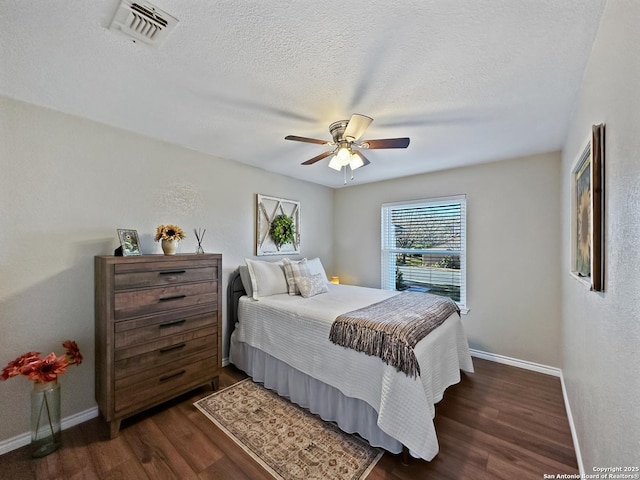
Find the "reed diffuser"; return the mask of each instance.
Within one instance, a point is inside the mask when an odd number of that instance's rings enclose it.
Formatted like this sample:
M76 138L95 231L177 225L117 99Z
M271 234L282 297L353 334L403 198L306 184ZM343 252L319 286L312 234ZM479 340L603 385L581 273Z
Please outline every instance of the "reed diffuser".
M198 254L203 254L205 253L203 248L202 245L203 238L206 231L206 229L202 229L202 231L199 227L198 229L194 229L194 233L196 237L198 245L195 253Z

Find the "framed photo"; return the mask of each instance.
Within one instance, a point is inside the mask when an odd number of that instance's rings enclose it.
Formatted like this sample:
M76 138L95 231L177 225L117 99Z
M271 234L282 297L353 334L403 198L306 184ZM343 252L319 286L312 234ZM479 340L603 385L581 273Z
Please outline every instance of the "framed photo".
M118 229L117 231L121 246L123 256L136 256L141 255L139 238L136 230L126 229Z
M592 133L585 143L585 147L575 161L571 172L572 182L572 265L571 269L572 273L589 285L590 289L594 291L604 291L604 136L604 124L592 126Z
M300 202L293 200L257 194L256 227L256 256L270 255L300 254Z

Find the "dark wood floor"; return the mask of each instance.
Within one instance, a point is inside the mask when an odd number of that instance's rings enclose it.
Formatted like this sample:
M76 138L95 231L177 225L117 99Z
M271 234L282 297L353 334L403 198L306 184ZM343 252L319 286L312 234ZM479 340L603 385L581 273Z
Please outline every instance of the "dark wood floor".
M413 459L409 466L403 466L400 456L386 453L369 476L368 480L450 479L455 480L471 479L540 480L544 474L579 473L558 378L474 358L476 373L464 376L462 382L448 389L442 402L438 403L435 423L441 451L431 463ZM106 425L98 418L64 431L62 436L63 446L60 450L42 459L30 459L28 446L0 456L0 478L6 479L210 479L255 480L272 478L191 404L196 400L212 392L202 389L124 422L121 433L116 439L108 440ZM244 378L244 374L231 366L225 368L220 383L223 388Z

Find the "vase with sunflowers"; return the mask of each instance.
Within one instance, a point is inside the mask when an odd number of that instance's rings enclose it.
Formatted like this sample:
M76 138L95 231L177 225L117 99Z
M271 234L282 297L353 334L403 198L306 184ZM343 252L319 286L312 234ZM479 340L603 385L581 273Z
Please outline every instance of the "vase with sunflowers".
M165 255L175 255L177 248L178 242L186 237L185 233L179 226L173 225L158 225L154 239L156 241L161 241L162 248Z
M40 457L50 454L60 447L61 418L60 411L60 386L58 382L58 376L64 373L69 365L79 365L83 358L75 341L67 340L62 344L65 349L65 354L58 356L53 352L41 359L40 352L28 352L9 362L0 374L0 380L5 380L15 376L22 375L35 382L31 395L31 441L34 457Z

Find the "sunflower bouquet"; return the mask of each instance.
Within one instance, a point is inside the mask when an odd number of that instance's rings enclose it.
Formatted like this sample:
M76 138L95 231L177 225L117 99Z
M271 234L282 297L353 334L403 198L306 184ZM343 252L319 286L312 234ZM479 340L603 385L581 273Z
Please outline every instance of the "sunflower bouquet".
M179 226L173 225L158 225L154 239L156 242L162 240L181 240L186 238L186 234Z

